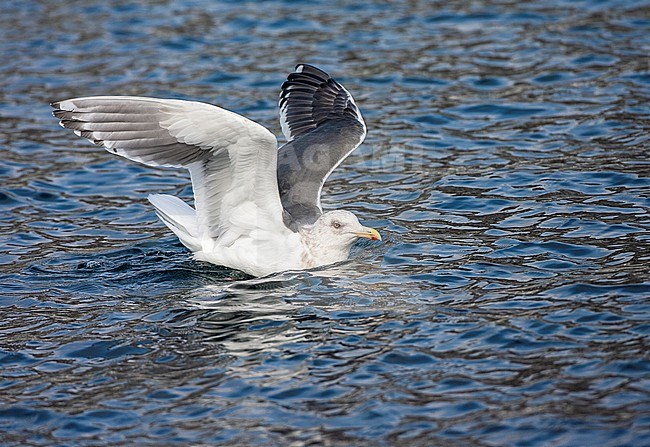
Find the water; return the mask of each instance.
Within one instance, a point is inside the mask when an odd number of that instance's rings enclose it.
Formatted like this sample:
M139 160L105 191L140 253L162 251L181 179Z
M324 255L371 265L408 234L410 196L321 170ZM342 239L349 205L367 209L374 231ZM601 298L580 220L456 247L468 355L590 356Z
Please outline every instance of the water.
M647 1L466 2L286 2L138 1L27 2L0 5L0 143L4 160L0 169L0 445L81 445L576 446L650 445L649 369L650 149L650 10ZM326 68L353 92L370 128L366 142L337 170L325 188L324 207L343 206L383 233L384 243L360 242L348 263L319 272L292 274L255 282L232 270L195 262L155 216L145 196L153 191L191 197L186 172L145 168L119 159L59 128L50 114L49 101L84 95L117 94L185 98L216 103L246 115L280 135L276 104L280 83L298 61Z

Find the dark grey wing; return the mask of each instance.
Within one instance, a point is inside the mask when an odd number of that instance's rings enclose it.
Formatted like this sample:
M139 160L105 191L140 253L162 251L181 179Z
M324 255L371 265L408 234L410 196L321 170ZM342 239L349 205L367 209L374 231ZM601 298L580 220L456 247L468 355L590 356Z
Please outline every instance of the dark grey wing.
M279 103L281 126L288 143L279 149L277 173L279 190L283 208L285 224L294 230L301 225L313 223L322 213L320 198L323 185L331 173L363 140L366 134L366 127L361 114L350 93L340 84L323 71L313 66L300 63L282 86Z

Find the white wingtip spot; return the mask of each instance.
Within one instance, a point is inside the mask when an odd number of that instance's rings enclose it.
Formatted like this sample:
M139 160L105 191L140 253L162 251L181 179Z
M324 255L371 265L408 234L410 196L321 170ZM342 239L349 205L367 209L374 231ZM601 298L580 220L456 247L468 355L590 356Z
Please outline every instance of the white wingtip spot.
M60 101L57 105L60 110L73 111L74 111L76 107L72 101L68 100L63 100L65 101Z

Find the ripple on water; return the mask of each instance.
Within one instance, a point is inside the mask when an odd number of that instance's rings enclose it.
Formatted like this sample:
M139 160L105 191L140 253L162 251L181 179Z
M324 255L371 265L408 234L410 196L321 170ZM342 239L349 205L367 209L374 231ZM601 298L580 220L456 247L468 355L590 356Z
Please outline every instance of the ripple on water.
M0 67L0 143L5 150L0 173L0 307L0 428L3 445L167 445L587 445L650 445L647 428L649 284L647 278L649 229L647 68L648 22L643 5L618 0L503 4L483 1L432 8L428 1L355 4L346 1L306 4L278 1L252 8L247 3L170 0L156 3L88 2L16 3L0 20L4 59ZM325 187L324 208L343 206L383 233L383 244L363 242L354 247L350 262L313 272L289 272L259 281L229 269L192 261L183 246L158 222L145 197L155 191L191 199L188 173L127 163L60 130L49 113L51 100L86 95L120 94L183 98L215 103L253 118L279 135L276 100L281 77L299 61L325 67L354 94L370 129L365 142L333 175Z

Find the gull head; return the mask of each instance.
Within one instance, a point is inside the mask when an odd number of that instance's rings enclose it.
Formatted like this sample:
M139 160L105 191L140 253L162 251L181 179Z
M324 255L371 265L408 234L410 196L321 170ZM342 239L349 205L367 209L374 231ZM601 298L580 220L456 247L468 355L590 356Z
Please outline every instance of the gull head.
M318 237L337 245L350 246L359 238L367 238L373 240L381 240L381 236L375 229L366 227L362 225L354 214L348 211L340 210L326 212L321 215L314 224L312 231L313 234L318 234Z
M373 240L381 240L379 233L374 229L363 226L355 215L349 211L338 210L327 212L321 215L314 224L305 229L304 240L316 265L323 265L343 261L348 258L350 249L354 242L359 238L367 238Z

